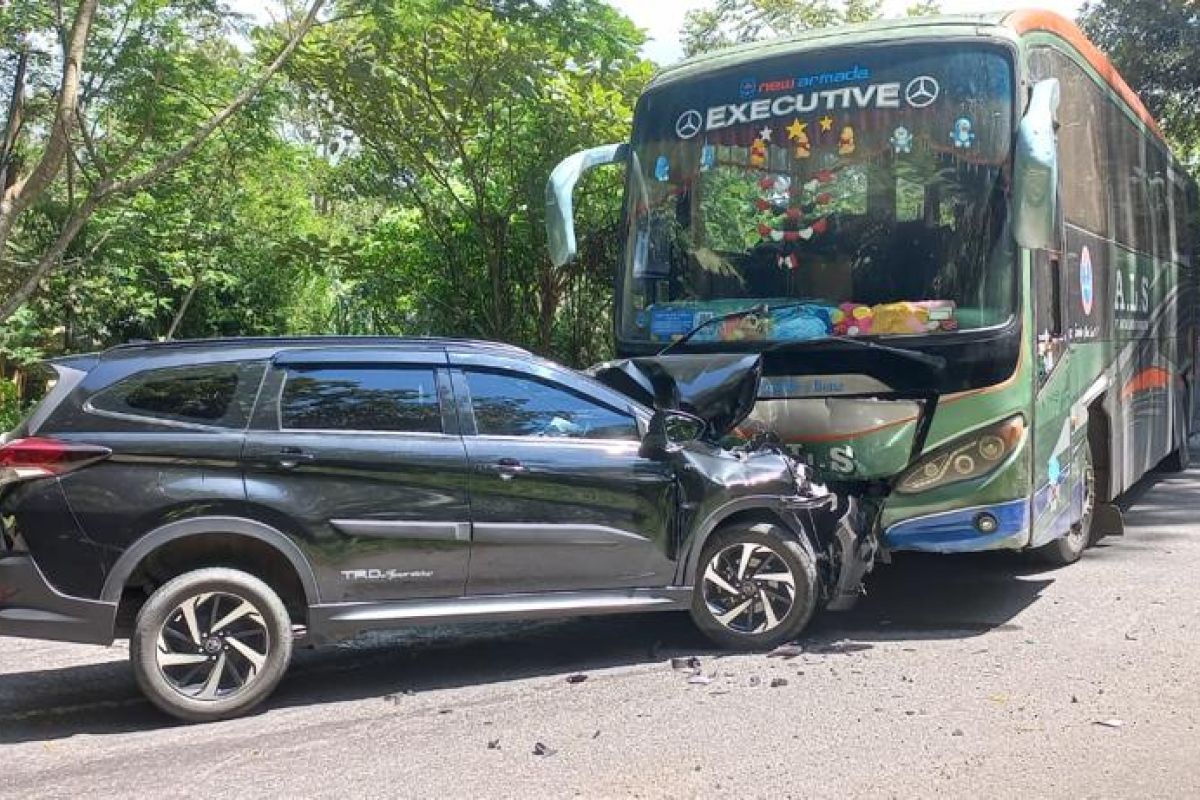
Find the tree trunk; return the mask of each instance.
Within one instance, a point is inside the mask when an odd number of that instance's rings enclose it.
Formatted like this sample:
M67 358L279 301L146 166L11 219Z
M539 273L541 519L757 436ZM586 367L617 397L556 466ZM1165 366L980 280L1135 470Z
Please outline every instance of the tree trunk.
M114 196L131 193L145 188L179 167L227 120L254 98L281 67L313 24L325 0L312 0L312 4L286 44L269 65L226 106L211 116L182 146L142 173L123 180L105 179L72 213L50 249L40 257L32 270L13 293L0 304L0 325L29 299L97 208ZM87 32L98 0L81 0L68 47L63 80L53 131L38 165L28 177L17 182L0 200L0 264L4 263L7 241L16 219L45 189L58 172L69 145L68 131L75 126L79 73Z
M4 194L15 179L16 171L14 162L17 137L21 127L24 102L24 87L30 47L28 39L25 38L17 58L9 107L9 112L5 127L3 139L0 143L0 197Z
M179 307L165 336L168 341L173 340L193 300L201 285L201 281L197 277L189 289Z
M87 38L95 12L98 0L81 0L65 47L63 69L54 117L42 156L31 172L25 177L16 179L0 196L0 263L4 262L8 240L17 218L46 190L57 174L70 148L70 133L75 127L78 93Z

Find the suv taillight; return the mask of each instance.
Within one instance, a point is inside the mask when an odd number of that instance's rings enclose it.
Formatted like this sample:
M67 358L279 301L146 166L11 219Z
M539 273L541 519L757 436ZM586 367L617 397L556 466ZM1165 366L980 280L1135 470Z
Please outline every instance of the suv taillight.
M99 446L71 443L44 437L30 437L15 440L0 447L0 486L20 481L57 476L104 459L111 455L111 449Z

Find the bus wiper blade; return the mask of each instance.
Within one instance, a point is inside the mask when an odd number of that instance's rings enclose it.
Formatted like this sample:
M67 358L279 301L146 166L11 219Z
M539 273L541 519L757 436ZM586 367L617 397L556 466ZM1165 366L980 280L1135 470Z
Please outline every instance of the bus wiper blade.
M916 362L922 364L940 372L946 367L946 359L941 356L933 355L905 348L884 344L874 340L857 338L843 335L832 334L820 339L803 340L803 344L813 344L829 341L835 341L849 344L862 348L874 350ZM779 343L769 349L773 350L800 343L793 341Z
M798 302L773 305L764 303L710 317L689 330L679 338L669 343L658 352L658 356L664 355L676 347L688 341L696 334L708 327L735 318L753 315L765 316L773 312L810 305L811 301Z

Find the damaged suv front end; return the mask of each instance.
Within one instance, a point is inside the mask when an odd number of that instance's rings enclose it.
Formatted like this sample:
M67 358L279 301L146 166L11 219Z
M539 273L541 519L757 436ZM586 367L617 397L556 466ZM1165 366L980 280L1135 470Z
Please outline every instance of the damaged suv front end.
M607 362L589 370L594 377L656 411L643 445L644 454L675 462L680 492L678 531L680 550L678 584L704 586L703 573L711 567L709 553L714 532L733 523L781 522L798 547L802 548L814 566L814 607L834 610L850 608L862 591L862 581L874 562L877 546L874 530L854 497L832 491L814 479L811 468L789 454L772 434L761 434L744 439L733 434L753 410L762 376L761 358L757 355L730 354L722 355L664 355ZM693 606L704 602L704 591L697 591Z

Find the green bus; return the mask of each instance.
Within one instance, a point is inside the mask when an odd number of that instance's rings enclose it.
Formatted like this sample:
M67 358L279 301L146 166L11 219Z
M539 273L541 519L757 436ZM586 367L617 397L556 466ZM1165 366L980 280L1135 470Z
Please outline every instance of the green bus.
M831 481L882 496L878 533L885 549L939 552L1032 549L1052 563L1072 563L1097 535L1119 532L1121 518L1112 501L1156 465L1184 468L1197 379L1197 284L1188 229L1189 209L1196 208L1196 186L1168 149L1153 119L1103 55L1069 21L1049 12L1027 11L886 21L833 29L701 55L659 72L637 104L631 142L590 149L562 161L546 187L551 255L559 265L574 257L571 190L584 171L608 163L627 167L622 256L614 310L616 348L619 354L763 352L764 374L758 401L743 433L769 429Z

